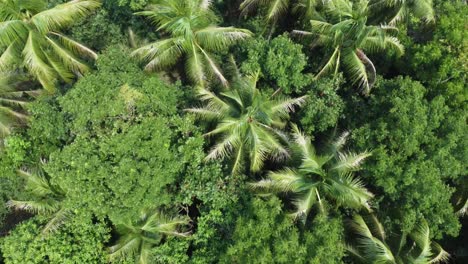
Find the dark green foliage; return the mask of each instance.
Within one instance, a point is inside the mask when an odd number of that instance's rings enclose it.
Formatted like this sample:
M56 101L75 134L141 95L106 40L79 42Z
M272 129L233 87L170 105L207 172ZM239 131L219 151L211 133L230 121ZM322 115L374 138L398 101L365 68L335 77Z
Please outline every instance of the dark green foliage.
M302 45L293 43L291 39L286 35L276 37L270 41L262 38L254 39L246 43L243 47L246 58L241 66L241 70L249 74L254 74L260 70L261 77L267 84L276 89L281 88L284 93L288 94L301 92L304 87L310 83L310 77L303 72L307 62L306 56L302 53Z
M102 50L108 46L114 44L121 44L126 43L126 40L121 32L121 28L110 20L108 13L105 9L102 9L97 12L72 28L71 33L72 37L78 41L85 44L89 47L94 50Z
M342 242L342 236L343 228L339 219L328 219L324 216L319 216L313 222L310 229L302 230L296 227L291 219L283 213L281 203L278 199L274 197L265 201L258 198L253 199L251 207L245 214L238 218L233 236L233 243L228 249L221 263L338 263L344 254L344 246Z
M309 135L313 135L317 132L323 132L330 128L335 127L342 116L344 108L344 101L338 94L338 89L342 86L343 80L341 77L333 79L320 79L314 82L310 85L306 87L308 98L308 103L303 106L298 116L300 117L300 123L305 133Z
M45 237L40 234L42 227L43 219L39 218L34 218L19 225L6 237L1 240L0 248L6 263L16 264L35 263L68 264L80 263L99 264L106 263L106 252L104 245L109 238L109 230L104 223L99 222L94 223L89 219L85 218L81 218L66 224L56 233L52 236Z
M463 144L461 148L466 153L466 135L463 135L464 120L453 120L449 128L442 122L448 113L448 109L443 98L439 97L429 100L425 100L426 89L419 83L406 78L398 78L391 80L381 80L376 87L375 92L365 101L360 99L347 108L357 110L349 114L355 118L353 135L356 145L362 149L373 149L373 155L365 166L363 176L373 183L378 188L376 194L380 198L376 205L382 214L395 217L392 223L396 225L404 231L408 233L421 218L427 219L429 226L435 237L439 238L444 234L457 235L459 224L449 200L454 189L448 186L447 182L448 178L457 178L464 174L466 155L460 155L458 144ZM442 165L449 161L451 166Z

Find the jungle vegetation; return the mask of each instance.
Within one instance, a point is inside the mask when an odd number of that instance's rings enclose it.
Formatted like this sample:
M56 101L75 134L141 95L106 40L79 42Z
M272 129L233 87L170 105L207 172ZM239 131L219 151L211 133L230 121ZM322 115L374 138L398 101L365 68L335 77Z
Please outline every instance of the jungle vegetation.
M467 101L468 41L466 1L456 0L53 0L0 0L0 264L70 263L243 263L389 263L399 264L468 263L468 152Z

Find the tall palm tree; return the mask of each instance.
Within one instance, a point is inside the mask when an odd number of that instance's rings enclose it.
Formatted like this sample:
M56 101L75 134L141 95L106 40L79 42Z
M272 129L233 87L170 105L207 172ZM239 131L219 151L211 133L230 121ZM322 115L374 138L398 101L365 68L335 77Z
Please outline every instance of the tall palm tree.
M430 230L425 220L420 224L409 234L401 234L398 236L387 237L383 227L376 217L371 215L365 218L359 215L355 215L351 223L351 227L358 237L354 242L356 246L347 246L348 251L355 259L359 263L418 264L444 263L448 261L449 255L440 245L435 242L431 242L430 237Z
M36 89L33 83L27 80L27 76L23 74L19 74L11 72L0 72L0 139L2 139L11 133L14 128L24 125L28 118L25 107L32 99L40 94L40 90Z
M74 75L79 76L88 71L88 67L79 57L83 56L94 59L98 56L85 46L63 35L59 31L69 26L101 5L98 1L90 0L75 0L47 9L48 1L44 0L0 0L0 70L15 68L19 65L26 67L31 74L41 83L44 88L53 92L55 88L55 82L59 79L70 82Z
M26 211L32 213L46 216L50 219L41 232L47 234L56 230L67 220L71 213L68 209L64 208L63 203L65 199L65 193L63 189L58 186L52 184L42 169L32 170L27 170L21 169L18 174L24 178L26 182L25 188L31 196L30 200L21 201L15 200L11 200L6 203L8 207Z
M321 155L317 154L309 138L299 131L298 127L293 124L293 135L299 151L301 159L301 163L298 168L288 168L278 171L269 173L268 178L251 184L252 188L275 193L289 193L295 196L294 202L296 210L292 215L296 218L300 217L305 221L314 205L318 204L321 211L325 210L322 199L335 202L337 206L355 209L365 208L370 209L368 202L373 196L364 186L360 180L353 176L353 172L359 169L361 163L371 154L367 152L357 154L349 152L348 153L341 151L347 139L348 133L345 133L329 146L329 150Z
M241 76L237 70L230 89L223 92L218 95L205 89L200 89L200 99L206 103L202 108L187 109L207 121L214 121L218 125L205 135L210 136L220 136L218 142L212 149L206 158L207 160L233 158L232 172L236 174L241 173L247 160L250 164L249 169L253 172L260 171L266 158L272 158L277 160L284 159L290 155L284 144L286 137L280 129L284 128L290 112L294 111L295 106L300 106L305 102L306 96L293 99L282 97L277 93L270 95L261 92L257 87L258 74L253 76Z
M112 262L118 262L125 259L134 258L136 263L145 264L149 263L150 254L153 247L158 245L163 242L163 239L168 236L187 237L189 233L180 231L181 227L186 226L189 222L188 218L177 217L171 218L168 217L159 211L154 209L145 209L135 223L118 224L116 227L120 237L116 244L110 248L109 260Z
M346 0L330 0L325 6L326 11L325 20L311 20L312 32L300 31L293 32L304 35L310 35L314 37L317 45L327 48L330 52L330 56L322 69L317 75L318 78L330 72L337 73L341 65L353 82L358 84L364 93L368 94L376 78L376 70L374 65L371 60L367 57L366 53L371 53L388 50L391 50L400 55L404 52L404 48L399 42L397 38L390 35L397 32L396 28L388 26L375 26L367 25L367 0L361 0L357 2L353 2Z
M194 82L205 87L208 78L206 74L211 73L216 75L223 84L228 84L211 52L217 52L225 50L231 45L236 42L251 36L251 32L247 30L230 27L218 27L219 19L210 8L212 2L208 0L157 0L155 4L150 6L150 10L136 13L150 18L153 23L157 25L157 30L167 33L169 37L149 44L135 50L132 54L146 63L145 69L148 71L159 70L173 66L180 58L184 56L187 76Z
M389 22L389 24L393 25L401 21L407 21L410 15L411 14L417 18L423 19L426 23L433 21L435 18L432 0L370 0L370 8L373 14L379 17L386 18Z

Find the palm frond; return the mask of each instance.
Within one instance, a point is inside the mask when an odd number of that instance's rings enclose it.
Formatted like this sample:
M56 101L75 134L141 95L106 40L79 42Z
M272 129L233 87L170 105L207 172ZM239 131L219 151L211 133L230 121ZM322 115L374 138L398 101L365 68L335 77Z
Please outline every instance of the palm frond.
M101 3L97 1L91 0L75 0L58 5L53 8L43 11L33 16L31 20L35 27L43 34L53 31L59 30L63 28L67 27L74 23L79 19L84 17L97 8L100 7Z
M333 169L340 171L346 171L357 170L365 159L370 156L372 156L370 152L364 151L366 152L358 153L354 153L350 152L346 153L342 152L338 152L338 161L333 167Z

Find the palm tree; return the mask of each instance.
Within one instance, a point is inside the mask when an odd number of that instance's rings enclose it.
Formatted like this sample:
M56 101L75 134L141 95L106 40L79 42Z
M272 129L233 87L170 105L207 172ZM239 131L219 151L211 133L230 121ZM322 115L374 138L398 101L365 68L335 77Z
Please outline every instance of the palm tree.
M40 90L34 88L34 84L28 81L26 75L22 74L18 74L11 72L0 72L0 139L2 139L9 135L15 127L21 126L25 124L28 118L25 108L26 106L32 99L40 94Z
M63 203L65 199L65 193L63 189L58 186L52 184L42 169L34 170L27 170L21 169L19 171L19 175L25 178L26 183L25 188L31 196L31 200L19 201L15 200L11 200L6 203L8 207L26 211L31 213L48 216L50 219L41 232L47 234L56 230L67 220L71 213L68 209L64 208Z
M316 20L311 20L312 32L300 31L293 32L304 35L310 35L316 38L316 45L323 46L330 50L330 57L322 69L317 75L318 78L330 72L337 73L342 64L345 71L354 82L359 84L359 86L365 94L369 93L376 79L376 70L374 65L371 60L367 57L366 53L371 53L388 50L394 51L400 56L405 50L396 37L390 36L390 34L397 32L396 28L388 26L373 26L367 25L367 0L361 0L355 3L345 0L331 0L325 5L326 13L326 21Z
M309 138L302 134L297 127L293 124L293 135L299 151L301 159L301 163L298 168L288 168L278 171L269 173L267 178L255 183L251 183L252 189L260 189L268 192L279 193L291 193L297 198L293 201L297 210L291 215L296 218L300 217L305 221L314 204L318 204L321 211L325 210L322 199L324 199L335 202L338 206L355 209L365 208L369 209L369 201L373 196L364 186L360 180L353 176L353 172L359 169L361 163L371 154L367 152L357 154L342 152L341 150L347 139L348 133L345 133L329 146L329 150L322 155L317 154Z
M134 258L136 263L144 264L149 263L150 254L153 247L162 243L164 238L169 236L186 237L190 234L187 232L180 232L180 228L190 223L189 222L188 218L177 217L171 218L168 217L159 211L154 209L147 209L142 211L140 216L136 223L131 223L119 224L116 226L117 230L120 235L120 238L114 246L110 247L110 251L109 260L112 262L118 262L125 259Z
M44 88L53 92L55 88L55 82L59 79L70 82L74 75L80 76L89 69L87 65L79 59L79 55L94 59L98 56L85 46L63 35L59 31L69 26L101 5L98 1L90 0L77 0L58 5L47 10L48 1L44 0L0 0L0 70L15 68L19 65L26 67L31 74L39 81Z
M431 242L430 237L430 231L426 222L422 221L409 235L404 233L394 237L388 238L385 233L384 228L375 216L371 215L365 218L359 215L355 215L351 223L351 227L358 236L355 242L357 246L347 246L348 252L356 259L357 263L376 263L409 264L420 264L443 263L448 261L449 255L440 245L435 242Z
M167 32L170 37L151 43L135 50L132 54L146 63L145 70L149 71L160 70L174 65L184 55L186 72L189 78L198 85L206 86L208 72L214 73L220 80L224 84L228 84L211 52L217 52L225 50L231 45L236 42L251 36L251 32L247 30L230 27L221 27L217 26L219 19L210 8L212 1L204 0L158 0L155 4L150 6L150 10L136 13L136 14L146 16L157 26L157 30Z
M250 164L250 170L257 173L262 167L264 162L268 157L277 160L285 159L289 154L283 142L287 141L286 136L279 130L285 127L290 112L294 111L294 107L302 105L305 101L305 96L293 99L280 97L277 92L271 95L263 94L257 87L258 74L253 76L241 76L237 69L230 88L218 95L205 89L200 89L199 93L202 101L206 102L204 107L188 109L190 112L194 113L204 120L217 122L216 128L204 135L209 136L220 136L219 140L206 157L207 160L233 158L232 173L237 174L241 172L247 160Z
M241 15L244 16L253 11L256 10L259 5L266 5L268 10L266 17L267 21L273 21L278 20L279 16L284 15L288 11L290 0L245 0L240 4Z
M424 20L426 23L434 21L435 15L434 17L433 0L370 0L369 6L373 14L377 16L385 18L389 20L389 24L393 25L401 21L407 21L410 15L411 14L417 18Z

